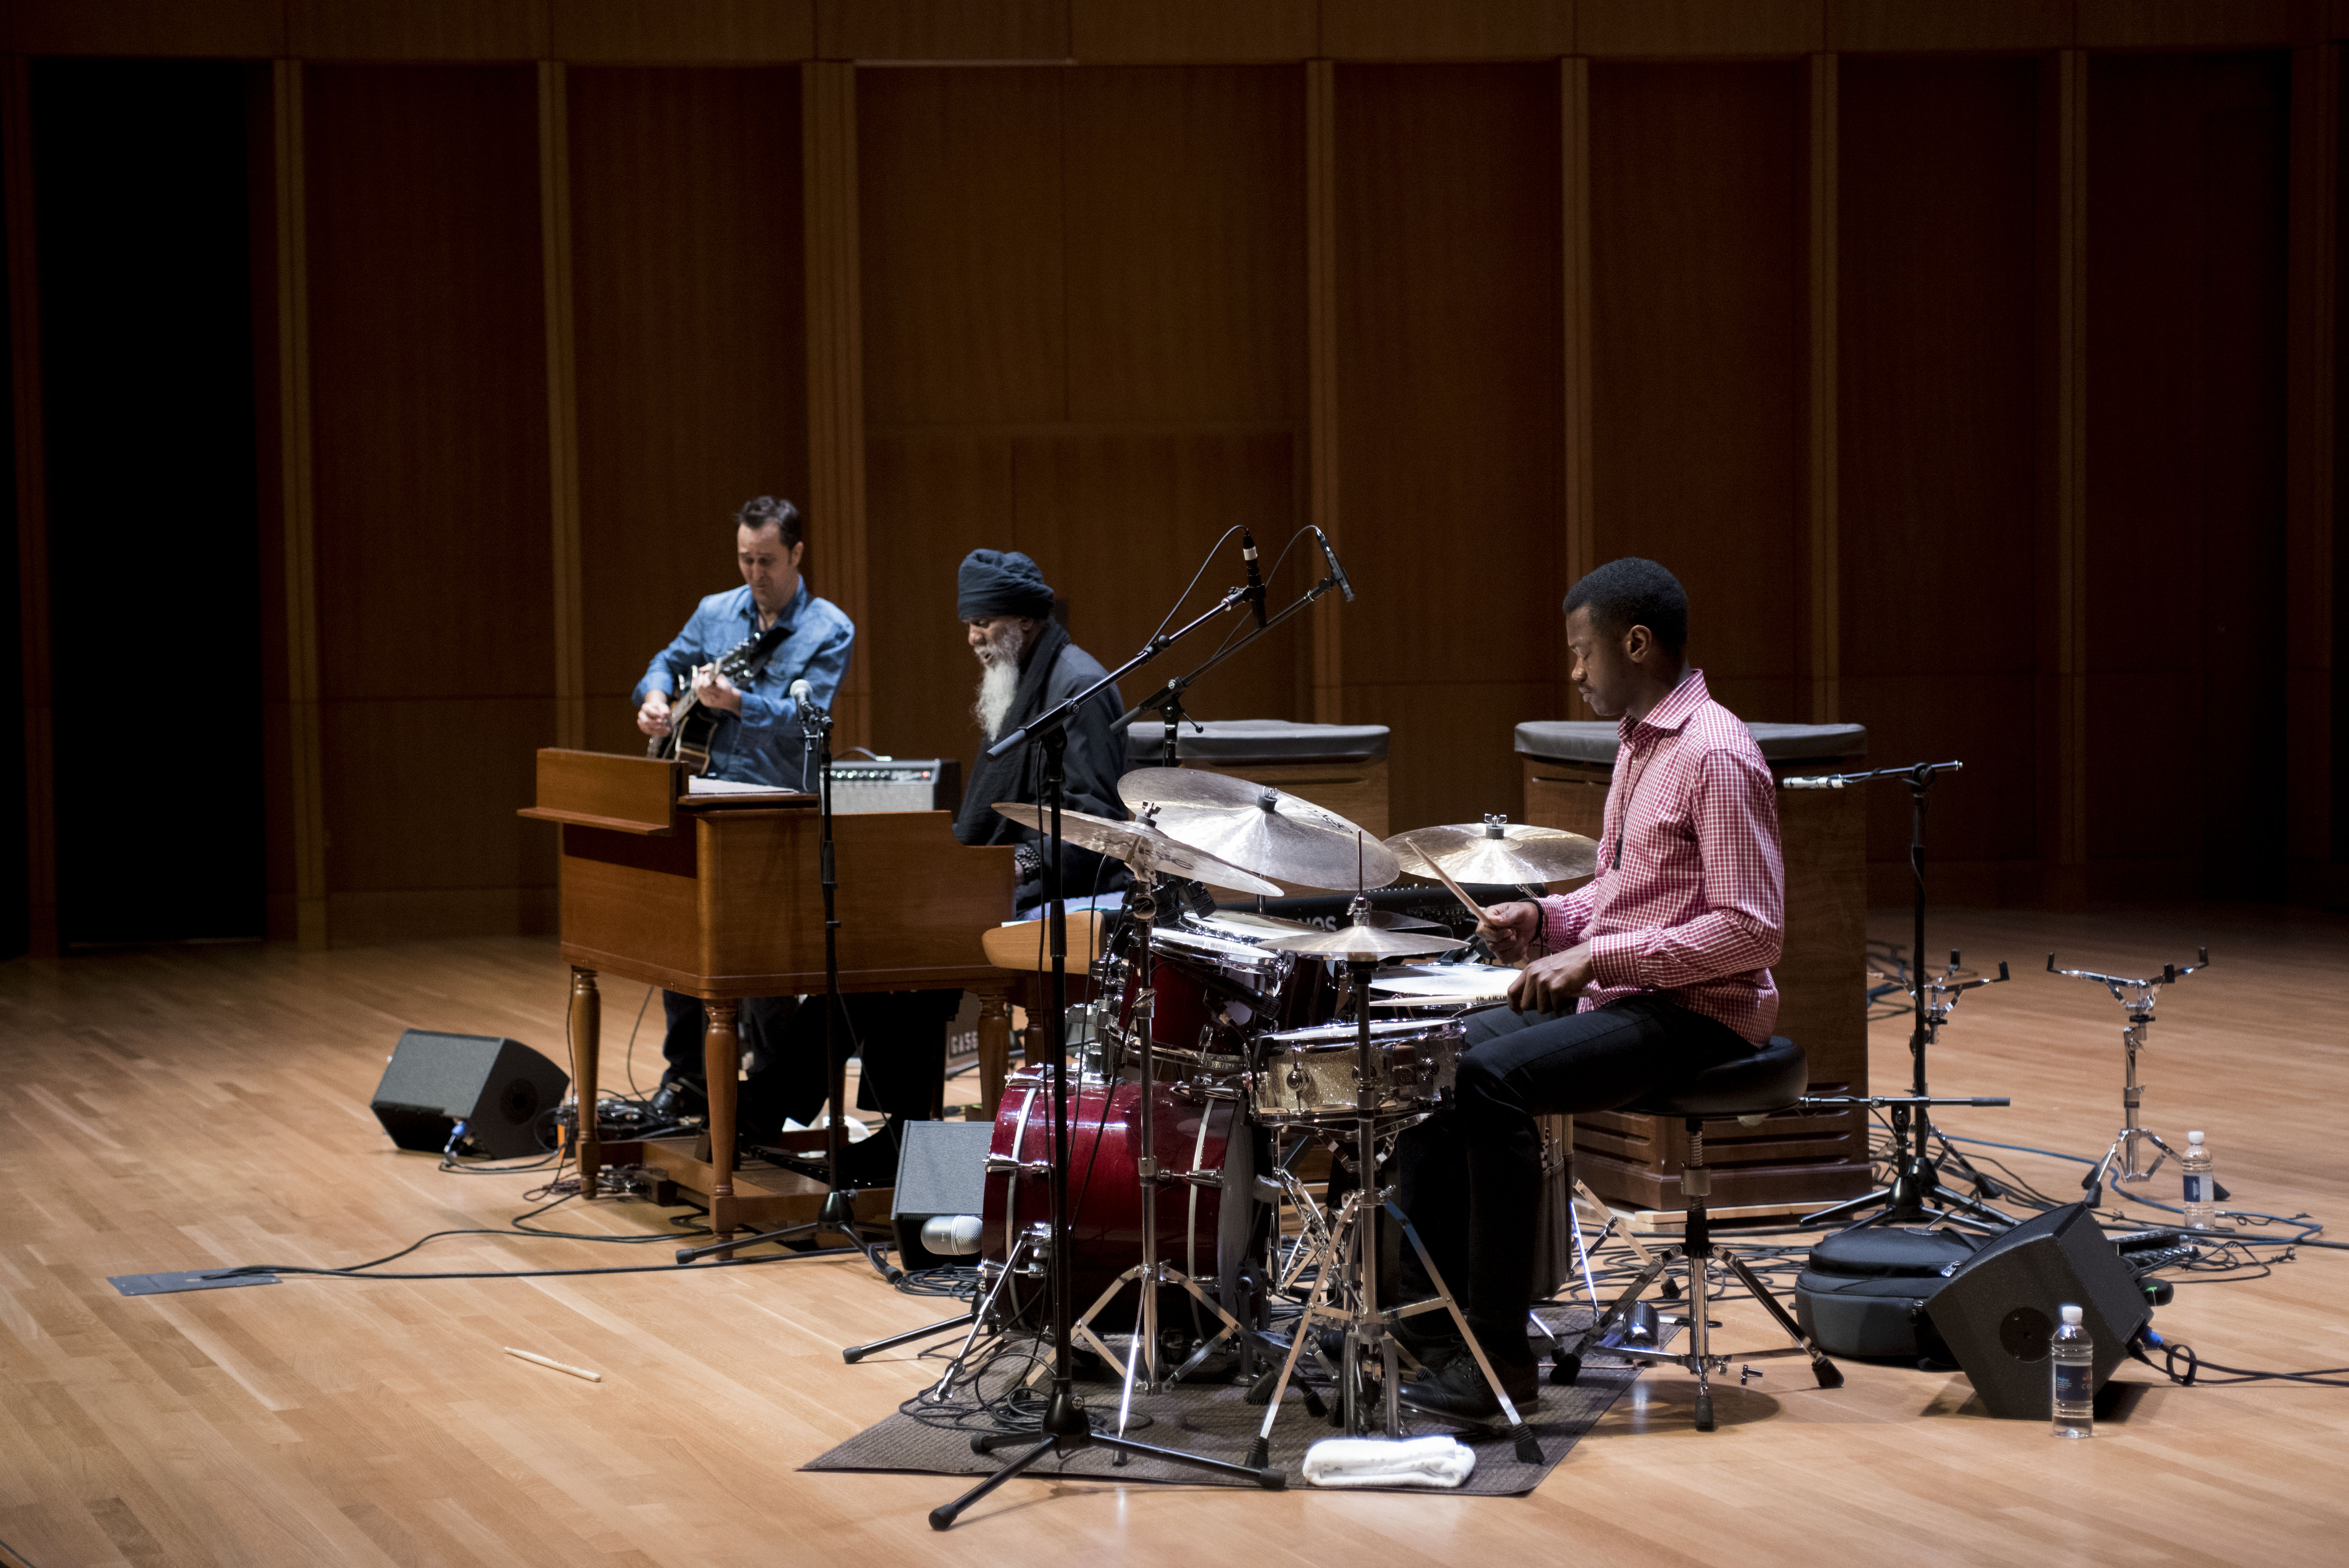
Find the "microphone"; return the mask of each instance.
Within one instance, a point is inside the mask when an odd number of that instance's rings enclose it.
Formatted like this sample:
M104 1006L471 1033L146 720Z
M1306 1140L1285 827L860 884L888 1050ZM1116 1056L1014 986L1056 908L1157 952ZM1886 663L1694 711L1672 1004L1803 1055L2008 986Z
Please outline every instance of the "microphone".
M1316 526L1313 531L1334 578L1346 602L1354 602L1355 593L1333 548L1323 531Z
M793 681L788 690L788 696L796 705L799 716L803 722L823 715L823 709L814 701L811 684L804 677Z
M1840 789L1846 787L1847 780L1839 776L1802 776L1786 778L1780 780L1780 787L1788 789Z
M1243 527L1243 555L1247 579L1247 595L1251 605L1256 624L1259 629L1266 627L1268 621L1266 607L1266 587L1259 572L1257 549L1250 532Z

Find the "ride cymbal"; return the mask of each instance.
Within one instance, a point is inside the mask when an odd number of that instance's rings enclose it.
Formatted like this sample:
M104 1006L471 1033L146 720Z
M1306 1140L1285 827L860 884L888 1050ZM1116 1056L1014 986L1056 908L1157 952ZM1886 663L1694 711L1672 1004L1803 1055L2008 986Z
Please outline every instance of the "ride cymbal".
M1241 892L1278 897L1282 891L1278 885L1175 840L1142 822L1121 822L1063 808L1061 817L1063 841L1126 863L1137 875L1169 874ZM1041 832L1048 832L1048 813L1042 806L1020 802L995 802L991 809L1009 820Z
M1582 880L1597 872L1600 847L1591 839L1564 830L1507 821L1505 817L1488 816L1482 825L1449 825L1412 830L1385 841L1405 868L1423 862L1459 881L1489 885Z
M1168 837L1259 875L1299 886L1349 892L1383 887L1397 879L1402 868L1392 850L1340 815L1280 789L1200 769L1154 768L1133 770L1121 779L1118 790L1126 806L1138 814L1155 807L1154 826Z

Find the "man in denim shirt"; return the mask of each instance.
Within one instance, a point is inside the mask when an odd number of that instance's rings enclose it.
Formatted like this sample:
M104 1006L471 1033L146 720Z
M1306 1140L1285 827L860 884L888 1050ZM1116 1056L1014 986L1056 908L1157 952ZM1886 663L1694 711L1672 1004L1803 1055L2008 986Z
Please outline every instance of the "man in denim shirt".
M720 716L710 738L710 778L792 790L813 789L811 755L789 689L795 679L808 680L815 704L829 710L848 665L855 627L832 602L812 595L797 572L804 549L800 514L790 501L762 496L747 503L736 516L738 559L745 586L704 598L676 639L654 657L634 692L639 729L655 738L670 733L670 698L679 678L690 678L696 699ZM781 617L786 634L750 686L739 688L713 666L739 644L769 630Z
M704 598L677 638L654 658L634 692L639 728L651 737L666 736L671 728L670 698L679 680L690 680L696 699L719 717L709 738L709 777L792 790L813 789L812 757L789 691L793 681L806 679L817 706L829 709L847 667L855 630L846 614L829 601L812 595L797 571L805 549L801 514L789 500L761 496L746 503L735 516L738 562L745 586ZM703 1006L693 997L668 991L664 996L667 1025L663 1048L667 1063L653 1110L666 1119L705 1110ZM795 997L744 998L740 1017L742 1040L761 1068L779 1062ZM786 633L757 676L739 688L713 667L730 650L781 623Z

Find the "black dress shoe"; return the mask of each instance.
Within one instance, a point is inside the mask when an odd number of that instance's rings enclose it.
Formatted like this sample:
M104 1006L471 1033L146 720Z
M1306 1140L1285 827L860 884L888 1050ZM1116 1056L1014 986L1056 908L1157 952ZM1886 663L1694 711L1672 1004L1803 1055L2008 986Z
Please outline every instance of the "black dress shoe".
M1470 1420L1488 1420L1501 1416L1500 1402L1482 1375L1473 1356L1458 1353L1436 1369L1401 1387L1402 1402L1435 1413ZM1537 1405L1539 1389L1537 1364L1499 1363L1494 1368L1521 1418Z
M688 1117L698 1118L708 1115L707 1097L699 1088L682 1078L663 1084L648 1103L648 1112L655 1121L665 1125L676 1123Z

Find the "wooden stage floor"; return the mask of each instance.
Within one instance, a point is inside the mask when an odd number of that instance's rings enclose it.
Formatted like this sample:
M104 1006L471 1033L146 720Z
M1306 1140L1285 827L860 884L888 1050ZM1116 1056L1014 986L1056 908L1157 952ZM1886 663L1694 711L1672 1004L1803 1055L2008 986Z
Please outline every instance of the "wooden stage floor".
M294 1278L276 1285L125 1300L107 1275L256 1262L347 1264L386 1253L436 1228L503 1224L536 1177L455 1177L388 1146L367 1107L387 1051L405 1026L512 1036L560 1055L565 974L550 942L487 940L304 954L264 946L164 948L0 966L0 1542L41 1568L99 1564L1300 1563L1891 1564L1952 1563L2313 1564L2349 1562L2349 1390L2282 1385L2147 1391L2086 1445L1981 1417L1961 1377L1847 1363L1848 1386L1825 1393L1782 1362L1754 1388L1723 1387L1721 1431L1694 1433L1686 1377L1652 1372L1528 1499L1279 1493L1022 1480L940 1537L924 1515L964 1484L949 1478L800 1473L800 1463L883 1416L926 1378L909 1352L844 1367L838 1346L944 1315L938 1302L895 1295L861 1263L819 1260L678 1275L374 1283ZM2101 992L2038 972L2051 945L2070 964L2143 972L2207 942L2216 965L2165 995L2147 1066L2148 1119L2167 1135L2205 1127L2237 1205L2328 1220L2349 1241L2349 921L2300 913L2238 908L2076 915L1978 911L1936 920L1933 942L2015 967L2014 983L1968 995L1937 1057L1937 1090L2013 1096L2013 1109L1954 1113L1952 1130L2090 1155L2117 1123L2120 1009ZM2257 1281L2186 1285L2157 1325L2219 1361L2277 1369L2349 1366L2349 1254L2315 1251ZM458 1271L659 1261L667 1250L477 1236L434 1242L412 1264ZM569 1204L543 1222L639 1235L657 1221L643 1204ZM1875 1026L1877 1082L1906 1081L1904 1026ZM502 1356L511 1345L603 1371L595 1386ZM637 997L605 996L608 1083ZM2022 1159L2044 1186L2076 1181L2076 1167ZM1731 1308L1731 1335L1765 1340L1751 1305ZM649 1031L635 1050L643 1082L658 1052ZM1870 929L1897 938L1904 915L1881 911Z

